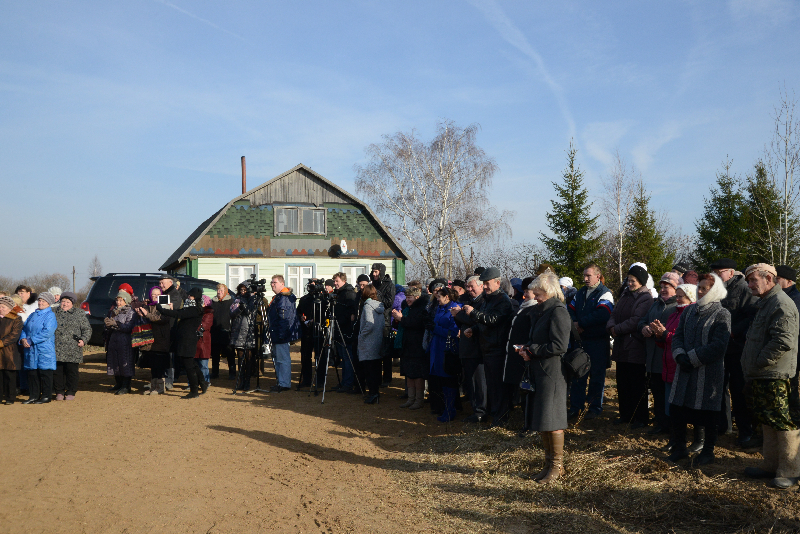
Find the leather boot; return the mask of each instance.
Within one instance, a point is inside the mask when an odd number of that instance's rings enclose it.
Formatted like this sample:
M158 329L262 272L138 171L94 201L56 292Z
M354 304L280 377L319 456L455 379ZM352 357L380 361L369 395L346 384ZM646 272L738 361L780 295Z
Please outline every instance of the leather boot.
M762 430L763 440L762 451L763 461L759 467L747 467L744 471L745 475L752 478L775 478L778 465L777 442L777 431L773 428L766 425L762 425Z
M416 389L416 397L414 403L408 409L414 410L422 408L424 406L425 392L424 386L423 388Z
M206 382L201 369L196 369L196 374L200 392L199 394L201 395L205 394L209 386L209 382Z
M694 429L694 438L693 442L687 449L687 453L696 453L701 451L704 445L705 439L705 431L704 427L695 424Z
M542 484L547 484L556 480L564 474L563 462L564 434L563 432L550 432L551 458L550 468L545 476L541 479L537 480L537 483Z
M115 385L109 390L113 393L117 393L116 392L123 387L123 377L122 377L118 375L114 375Z
M686 445L686 435L687 427L685 422L673 421L672 430L672 440L671 438L672 445L671 452L667 459L672 462L676 462L680 460L688 457L688 453Z
M703 448L698 456L694 458L693 465L698 466L707 465L715 462L714 450L718 434L718 429L716 425L705 427L705 436Z
M779 489L788 489L797 484L800 477L800 430L794 430L790 431L776 431L777 441L777 451L778 463L776 471L776 476L772 481L772 485Z
M130 393L130 389L131 377L121 377L122 387L115 392L115 395L122 395Z
M184 399L191 399L199 397L198 388L199 387L198 374L191 370L187 370L187 378L189 383L190 389L190 393L182 397Z
M400 405L400 408L409 408L415 403L416 399L416 388L410 387L407 389L408 393L408 398L404 404Z
M532 478L533 480L538 481L544 478L549 472L552 462L552 453L551 440L552 432L541 432L542 440L542 445L544 452L544 464L543 469Z

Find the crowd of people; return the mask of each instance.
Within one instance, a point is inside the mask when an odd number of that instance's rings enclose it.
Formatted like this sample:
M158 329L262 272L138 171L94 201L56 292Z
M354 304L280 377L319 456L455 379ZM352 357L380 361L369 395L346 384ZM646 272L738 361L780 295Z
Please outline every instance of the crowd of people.
M540 433L546 462L533 480L546 485L564 474L564 433L570 420L595 419L603 414L607 371L614 361L619 412L613 424L668 435L667 458L674 463L690 457L696 466L714 463L718 435L736 430L738 447L763 449L763 464L746 469L747 476L770 479L773 487L788 489L800 481L800 392L798 388L798 351L800 291L796 287L797 272L790 267L755 264L740 272L732 259L713 262L708 273L697 273L681 262L655 280L645 264L633 263L621 288L610 290L597 264L586 266L580 288L545 264L529 277L506 279L497 267L481 268L465 280L432 279L395 285L382 263L373 264L369 275L360 275L352 286L345 273L337 273L298 300L280 274L270 278L271 300L250 284L239 284L232 296L222 283L212 299L196 288L186 292L167 274L143 301L136 298L130 286L122 284L104 323L107 372L115 381L112 391L117 395L129 394L136 367L151 369L151 381L144 394L164 394L184 372L190 389L183 399L199 398L219 375L223 357L235 390L249 390L264 372L263 362L272 360L277 381L269 391L279 393L291 389L291 344L300 341L301 363L296 390L313 387L362 396L365 404L379 404L382 389L393 383L396 359L405 390L402 408L416 411L426 405L441 423L453 422L464 410L463 422L507 427L512 410L522 406L522 436ZM18 391L29 394L26 405L76 399L79 369L91 330L72 293L55 288L35 295L31 287L19 286L14 295L0 295L0 359L4 404L14 404ZM588 371L576 374L564 357L579 349L586 353ZM329 382L329 366L342 370L337 385Z

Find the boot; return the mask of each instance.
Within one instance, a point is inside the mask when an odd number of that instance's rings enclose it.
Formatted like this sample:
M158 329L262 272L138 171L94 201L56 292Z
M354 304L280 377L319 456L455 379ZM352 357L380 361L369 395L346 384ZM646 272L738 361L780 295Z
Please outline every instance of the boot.
M155 384L156 388L155 393L150 393L153 394L165 394L166 390L166 380L165 378L155 379Z
M197 369L196 372L197 379L200 391L200 395L205 394L209 386L209 382L206 382L201 369Z
M184 399L191 399L199 397L198 389L199 385L198 376L201 373L196 373L189 370L187 373L187 378L189 383L190 389L190 393L182 397Z
M777 441L777 451L778 463L776 472L776 476L772 481L772 485L779 489L788 489L797 484L800 477L800 430L794 430L790 431L776 431Z
M145 395L157 395L158 393L156 390L155 382L156 384L156 379L151 379L150 381L150 385L149 389L145 389L143 393Z
M122 383L122 387L116 391L115 395L122 395L130 393L130 385L132 377L121 377Z
M718 428L715 424L714 426L705 427L705 438L703 447L699 455L693 461L694 466L699 466L711 464L715 462L714 449L718 433Z
M694 440L692 444L687 448L687 453L696 453L701 451L704 445L705 439L705 431L704 427L695 424L694 429Z
M118 375L114 375L115 385L109 390L113 393L117 393L116 392L123 387L123 377L122 377Z
M744 471L745 475L752 478L775 478L778 465L777 440L777 434L775 429L766 425L762 425L763 444L762 451L763 461L759 467L747 467Z
M444 408L442 414L436 419L440 422L450 422L456 418L455 399L458 392L457 388L446 387L442 387L442 395L444 399Z
M552 432L541 432L542 440L542 445L544 452L544 456L545 462L542 470L533 477L532 480L538 481L544 478L550 470L552 462L552 453L551 440Z
M408 394L408 398L406 402L399 407L401 408L409 408L415 403L416 399L416 388L410 387L407 390Z
M550 436L551 456L550 468L545 476L536 482L540 484L547 484L556 480L564 474L563 461L564 433L562 432L549 432Z
M688 453L686 445L686 434L687 428L685 422L681 422L673 421L672 430L672 445L671 452L667 459L672 462L676 462L680 460L688 457Z
M422 408L424 406L425 392L424 388L416 389L416 397L413 404L408 409L414 410Z

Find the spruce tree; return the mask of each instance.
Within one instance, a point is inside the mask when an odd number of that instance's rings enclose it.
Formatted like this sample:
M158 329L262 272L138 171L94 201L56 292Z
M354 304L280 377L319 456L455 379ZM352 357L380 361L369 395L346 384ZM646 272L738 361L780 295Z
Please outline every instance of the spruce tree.
M711 263L721 258L729 258L735 260L740 269L744 269L751 259L751 255L748 250L751 239L747 232L750 221L750 212L748 203L742 191L740 180L730 174L731 163L729 159L723 163L723 170L717 173L717 187L711 191L711 197L704 200L704 211L702 217L696 220L697 240L692 260L698 270L708 271Z
M592 204L588 200L588 193L583 184L583 174L576 162L577 150L571 141L567 157L567 165L562 175L563 179L561 183L552 182L559 199L551 201L552 211L547 214L547 225L554 234L552 238L541 233L541 240L547 251L549 261L554 267L559 276L569 276L576 282L582 279L582 272L587 263L594 261L601 245L602 236L598 235L597 216L591 217Z
M664 272L670 271L674 263L674 254L667 245L666 237L657 222L655 211L650 208L650 196L647 192L644 183L640 180L635 187L635 198L630 216L626 224L627 248L625 254L628 259L625 264L629 265L636 262L644 262L647 267L656 284Z

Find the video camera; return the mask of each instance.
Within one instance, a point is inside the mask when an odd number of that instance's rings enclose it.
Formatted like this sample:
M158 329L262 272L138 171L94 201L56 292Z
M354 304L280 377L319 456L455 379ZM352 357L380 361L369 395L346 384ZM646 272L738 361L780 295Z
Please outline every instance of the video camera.
M266 279L256 280L256 274L251 274L250 279L247 283L248 285L248 289L251 294L261 294L263 295L266 291Z
M333 292L329 293L325 287L324 279L312 279L307 283L306 290L307 294L312 295L314 300L330 301L336 299L336 294Z

